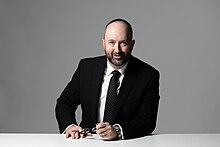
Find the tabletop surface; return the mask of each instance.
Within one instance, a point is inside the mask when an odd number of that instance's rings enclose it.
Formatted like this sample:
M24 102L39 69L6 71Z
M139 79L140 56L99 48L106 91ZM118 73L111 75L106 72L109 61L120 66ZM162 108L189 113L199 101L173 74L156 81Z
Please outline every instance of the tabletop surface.
M79 146L82 147L113 147L111 146L118 147L135 147L133 146L140 147L219 147L220 145L220 134L161 134L143 137L129 140L113 141L104 141L99 138L95 137L87 138L83 138L76 140L70 139L66 139L63 134L10 134L0 133L0 146L3 147L14 147L12 146L21 147L58 147L64 146L67 147Z

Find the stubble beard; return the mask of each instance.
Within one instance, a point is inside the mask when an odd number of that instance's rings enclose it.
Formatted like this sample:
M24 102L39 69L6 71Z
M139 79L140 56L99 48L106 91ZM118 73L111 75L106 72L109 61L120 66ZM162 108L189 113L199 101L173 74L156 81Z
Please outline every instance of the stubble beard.
M130 55L128 52L127 54L122 52L118 53L109 53L105 52L107 58L111 64L117 67L121 67L127 63L129 59ZM120 59L116 59L114 58L114 54L117 54L121 56L121 58Z

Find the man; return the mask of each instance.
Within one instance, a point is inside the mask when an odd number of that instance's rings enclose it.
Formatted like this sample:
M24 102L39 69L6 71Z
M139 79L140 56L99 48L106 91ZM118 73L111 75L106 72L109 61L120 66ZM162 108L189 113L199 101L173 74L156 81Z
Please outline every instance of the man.
M74 139L79 139L82 131L86 137L89 133L82 128L90 128L94 127L95 133L96 133L105 140L128 139L150 135L155 128L159 101L159 72L154 68L146 63L143 62L131 55L135 42L133 39L133 33L131 25L126 20L120 19L114 19L106 25L104 37L102 41L103 46L106 56L83 59L81 60L77 69L73 76L73 77L57 100L56 111L56 115L59 126L60 132L65 133L67 138L71 137ZM115 69L118 74L116 81L118 87L112 86L117 88L115 96L109 96L110 91L111 79L114 75ZM82 120L79 126L77 123L75 117L75 111L79 105L81 105L82 111ZM108 97L116 97L116 100L109 105L108 104L110 100ZM111 120L106 119L107 115L110 115Z

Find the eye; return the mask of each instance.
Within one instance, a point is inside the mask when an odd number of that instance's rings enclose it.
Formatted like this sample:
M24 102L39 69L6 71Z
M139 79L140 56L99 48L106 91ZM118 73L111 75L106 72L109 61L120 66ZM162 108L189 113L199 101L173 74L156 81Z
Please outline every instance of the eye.
M109 41L108 44L112 46L114 46L115 42L113 41Z
M122 47L127 46L128 43L126 41L122 41L124 42L121 42L121 46L124 46Z
M114 42L113 41L109 41L109 44L113 44Z

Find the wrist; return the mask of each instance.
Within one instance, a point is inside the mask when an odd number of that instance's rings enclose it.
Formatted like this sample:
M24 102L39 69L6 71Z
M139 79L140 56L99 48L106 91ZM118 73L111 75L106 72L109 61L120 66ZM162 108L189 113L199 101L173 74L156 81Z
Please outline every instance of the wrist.
M113 127L115 130L117 134L116 138L114 139L117 140L122 140L123 139L121 127L119 125L115 124L114 126L113 124Z

